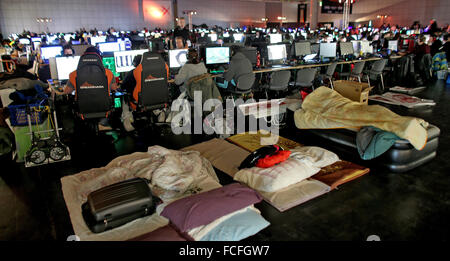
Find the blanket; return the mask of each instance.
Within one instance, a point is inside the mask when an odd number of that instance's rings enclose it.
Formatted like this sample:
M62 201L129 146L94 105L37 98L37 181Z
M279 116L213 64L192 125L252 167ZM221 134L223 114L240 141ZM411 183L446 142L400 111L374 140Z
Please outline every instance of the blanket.
M300 129L323 129L346 128L360 128L366 126L373 126L386 131L394 133L401 138L407 140L418 150L423 149L427 141L427 129L428 123L422 119L410 117L399 116L388 109L378 105L366 105L352 101L342 96L337 92L326 87L320 87L306 97L302 105L302 109L298 110L294 113L294 119L296 127Z
M112 230L97 234L92 233L84 222L81 211L81 205L87 200L87 196L93 191L112 184L136 177L141 177L151 180L150 186L153 193L166 203L201 192L207 191L221 187L218 179L210 163L197 152L185 152L169 150L159 146L149 147L148 152L138 152L128 155L119 157L110 162L107 166L84 171L75 175L67 176L61 179L63 195L67 206L75 234L83 240L128 240L150 232L167 225L169 221L156 213L152 215L138 219Z

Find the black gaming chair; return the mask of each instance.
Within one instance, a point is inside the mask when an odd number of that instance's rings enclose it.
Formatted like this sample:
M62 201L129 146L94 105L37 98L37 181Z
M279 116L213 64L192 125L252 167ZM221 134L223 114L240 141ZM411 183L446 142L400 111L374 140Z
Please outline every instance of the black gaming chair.
M77 111L82 119L98 119L107 117L112 108L112 103L108 81L102 61L101 57L95 53L87 53L81 57L77 68L75 101L77 109Z
M112 98L110 92L110 88L101 57L96 53L85 53L80 59L77 69L75 95L74 106L76 116L77 116L80 129L77 133L84 137L81 133L97 136L99 133L99 128L98 124L100 119L107 118L112 110Z
M165 61L163 59L160 54L147 52L143 54L141 65L142 65L141 80L141 90L138 95L138 107L143 108L147 110L152 110L167 107L169 100L169 94L167 74Z
M141 63L135 70L136 74L135 75L140 73L140 81L136 80L140 85L140 89L138 92L137 101L131 99L136 106L133 113L135 121L135 129L144 129L148 127L152 128L154 123L159 121L154 119L159 117L160 115L164 115L164 122L168 115L168 111L164 109L169 107L169 92L167 75L166 64L164 60L160 54L152 52L147 52L143 54ZM159 109L159 115L157 113Z

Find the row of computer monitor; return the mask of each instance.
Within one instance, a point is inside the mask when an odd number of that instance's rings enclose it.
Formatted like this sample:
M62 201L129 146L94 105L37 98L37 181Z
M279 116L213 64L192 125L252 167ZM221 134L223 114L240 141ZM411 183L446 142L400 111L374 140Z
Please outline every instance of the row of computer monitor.
M134 69L133 60L138 55L142 55L149 50L147 49L140 50L114 51L114 57L105 57L104 60L105 65L114 72L116 76L120 73L130 71ZM311 42L297 42L294 47L295 49L295 56L300 57L310 57L318 55L325 58L335 58L337 55L337 43L323 43L311 45ZM230 62L230 47L213 46L215 47L205 47L205 65L209 65L226 64ZM56 57L56 66L59 80L65 80L69 78L70 72L76 70L80 56L72 57ZM353 55L361 53L373 53L373 48L370 42L366 41L354 41L350 42L344 42L340 43L340 55ZM187 57L188 49L176 49L174 50L169 50L168 56L169 68L174 69L179 68L187 62ZM285 60L288 56L287 49L285 44L276 44L274 45L267 45L267 53L269 61L280 60ZM256 64L257 52L257 48L242 48L240 51L254 64ZM47 54L50 56L55 57L55 53ZM51 48L43 53L50 52ZM394 44L390 45L394 50Z
M148 49L144 49L140 50L134 50L122 51L114 52L114 57L103 57L103 64L114 73L115 76L119 76L120 73L130 71L134 69L133 61L135 57L149 51ZM59 80L69 80L69 74L77 69L80 56L65 56L63 57L52 57L53 59L49 62L50 64L51 70L56 68L55 74Z

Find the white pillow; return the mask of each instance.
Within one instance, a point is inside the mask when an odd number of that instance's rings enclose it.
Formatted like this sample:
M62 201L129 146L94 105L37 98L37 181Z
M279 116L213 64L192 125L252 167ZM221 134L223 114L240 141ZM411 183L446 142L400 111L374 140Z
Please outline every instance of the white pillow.
M307 160L299 160L294 157L289 157L286 161L269 168L261 168L255 167L247 169L243 169L236 173L234 177L234 180L244 183L255 190L267 192L274 192L284 188L308 178L320 171L320 168L313 166L313 164Z
M309 147L305 146L292 149L290 157L286 161L269 168L261 168L255 167L241 170L234 175L234 180L241 182L256 190L266 192L275 192L277 191L304 180L319 172L321 168L332 164L340 160L338 156L334 153L319 147Z
M339 157L334 153L325 149L319 147L309 146L304 146L302 147L297 147L291 150L291 156L289 157L294 157L299 160L306 160L312 163L314 167L321 168L328 166L338 161L339 161Z

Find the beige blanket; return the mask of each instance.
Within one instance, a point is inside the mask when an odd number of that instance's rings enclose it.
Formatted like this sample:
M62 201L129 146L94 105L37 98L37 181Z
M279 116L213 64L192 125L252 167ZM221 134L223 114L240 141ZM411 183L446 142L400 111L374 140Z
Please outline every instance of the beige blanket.
M401 138L408 140L416 149L421 150L426 145L427 139L427 129L428 123L423 120L418 118L399 116L386 108L378 105L366 105L352 101L342 96L337 92L326 87L320 87L306 97L302 105L302 109L296 111L294 115L295 125L300 129L324 129L347 128L358 128L366 126L373 126L386 131L392 132Z
M136 177L151 179L151 191L166 203L197 193L206 191L221 187L218 179L211 164L197 152L185 152L169 150L159 146L149 147L148 152L139 152L116 158L105 167L88 170L75 175L67 176L61 179L63 195L67 206L75 234L82 240L105 240L109 241L128 240L155 230L168 224L168 220L156 213L152 215L138 219L117 228L98 234L92 233L84 222L81 211L81 206L87 199L89 193L105 186Z

